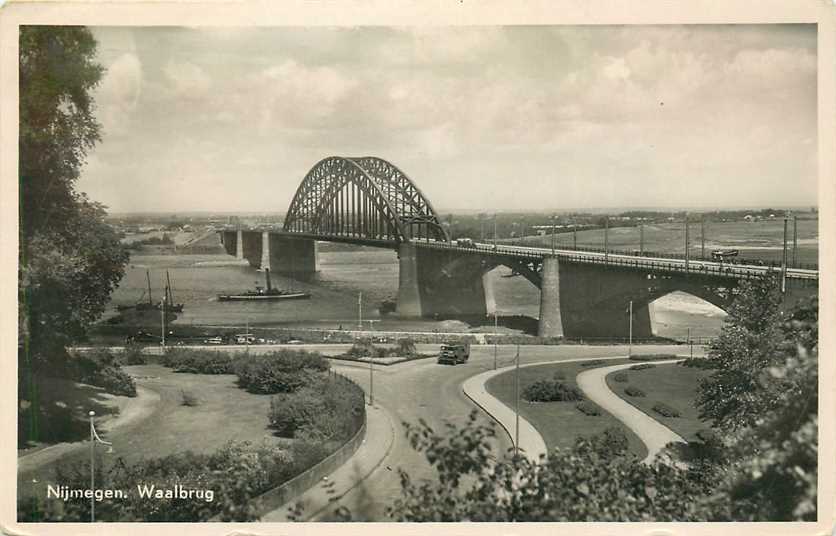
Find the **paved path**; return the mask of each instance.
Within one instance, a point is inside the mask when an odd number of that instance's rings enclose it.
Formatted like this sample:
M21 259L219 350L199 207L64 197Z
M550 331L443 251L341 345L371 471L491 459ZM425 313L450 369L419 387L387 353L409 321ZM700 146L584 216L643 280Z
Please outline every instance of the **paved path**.
M323 514L332 502L338 501L364 481L383 461L391 449L394 440L395 426L391 417L381 405L367 406L367 426L365 438L353 456L321 482L287 504L262 516L261 522L287 522L289 508L300 502L303 506L303 521L312 520Z
M629 368L637 363L626 364L597 368L582 372L577 377L577 384L591 400L620 420L636 434L645 444L648 450L648 454L643 463L651 463L657 454L670 442L686 442L681 436L618 396L607 386L605 378L610 373ZM653 361L655 365L679 362L679 360Z

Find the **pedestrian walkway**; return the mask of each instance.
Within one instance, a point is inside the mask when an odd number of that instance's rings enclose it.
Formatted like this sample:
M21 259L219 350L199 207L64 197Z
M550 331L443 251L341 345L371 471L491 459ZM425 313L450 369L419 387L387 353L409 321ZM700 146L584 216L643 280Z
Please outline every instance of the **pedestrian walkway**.
M637 435L647 446L648 454L643 463L649 464L666 445L672 442L687 443L684 439L672 430L621 398L612 391L606 383L606 376L612 372L627 369L636 363L631 363L591 369L578 374L576 382L588 398L621 421ZM675 363L681 360L654 361L656 365Z
M505 430L515 445L516 427L516 412L488 392L485 385L491 378L514 369L514 365L481 373L468 379L461 385L466 396L496 420ZM530 460L535 462L547 454L546 444L542 437L533 425L523 417L519 417L519 441L517 445L522 453ZM544 364L549 362L524 365L522 367Z
M332 473L323 479L321 483L311 488L300 496L261 517L261 522L289 522L288 514L292 506L298 504L302 505L302 520L309 520L325 513L329 505L333 505L347 493L362 483L382 462L392 447L395 432L394 421L382 406L367 406L366 436L361 445L352 457Z

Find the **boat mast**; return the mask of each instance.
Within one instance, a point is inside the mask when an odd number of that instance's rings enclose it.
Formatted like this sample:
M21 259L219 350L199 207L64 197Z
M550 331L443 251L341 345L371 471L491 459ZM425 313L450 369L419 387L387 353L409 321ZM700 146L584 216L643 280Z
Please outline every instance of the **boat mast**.
M270 270L269 268L265 268L266 281L267 293L270 293L272 289L270 275Z
M166 291L168 302L173 306L174 304L173 295L171 287L169 272L170 271L166 270L166 281L167 279Z
M149 305L149 306L153 307L153 300L151 292L150 272L147 268L146 272L146 276L148 289Z

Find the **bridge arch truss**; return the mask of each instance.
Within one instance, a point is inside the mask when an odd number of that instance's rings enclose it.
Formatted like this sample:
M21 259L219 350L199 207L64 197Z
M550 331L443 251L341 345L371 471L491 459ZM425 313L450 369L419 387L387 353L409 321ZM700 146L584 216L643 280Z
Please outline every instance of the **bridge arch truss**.
M432 205L408 176L391 163L376 157L364 157L352 158L333 156L319 161L307 174L294 195L283 226L284 231L337 237L394 241L398 243L426 239L448 242L449 237Z

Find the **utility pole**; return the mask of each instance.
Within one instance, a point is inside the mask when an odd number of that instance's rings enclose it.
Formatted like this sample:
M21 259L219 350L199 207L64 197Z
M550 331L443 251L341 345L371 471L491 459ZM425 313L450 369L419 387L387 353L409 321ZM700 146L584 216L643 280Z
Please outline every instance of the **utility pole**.
M686 274L689 270L689 248L690 244L689 235L689 227L688 214L686 211L685 216L685 268Z
M792 266L794 269L797 265L797 216L793 214L793 238L792 261Z
M95 442L95 433L93 421L95 414L95 412L91 410L88 414L89 415L90 429L90 486L91 492L90 515L90 521L95 523Z
M370 406L374 406L373 385L373 359L369 356L369 363L370 391L369 389L370 397L370 403L369 401Z
M493 217L494 223L494 238L493 243L494 241L493 248L495 250L497 250L497 215L498 214L494 213L494 219Z
M362 332L362 292L360 292L358 296L358 330Z
M629 302L629 330L628 353L628 357L632 355L632 344L633 322L633 302L631 299Z
M166 341L166 323L165 319L166 315L166 299L164 295L161 304L161 327L162 331L161 336L161 340L162 350L165 351Z
M783 220L783 248L782 263L781 286L781 292L785 294L786 288L787 260L788 224L788 219L786 215Z
M556 239L555 230L555 221L556 215L552 214L551 236L551 252L553 257L555 254L555 237Z
M640 247L639 251L641 256L643 256L644 252L644 224L640 224Z
M519 457L519 363L519 345L517 345L516 357L515 380L515 438L514 442L515 458Z
M573 249L577 251L577 224L573 222Z
M605 263L608 263L608 226L609 218L608 214L605 218L604 241L604 249Z
M497 368L497 344L498 326L497 311L495 307L494 314L494 370L498 369Z
M480 242L484 243L484 214L480 214Z
M691 329L692 328L688 327L688 336L687 334L690 353L690 357L693 358L693 345L691 337Z

